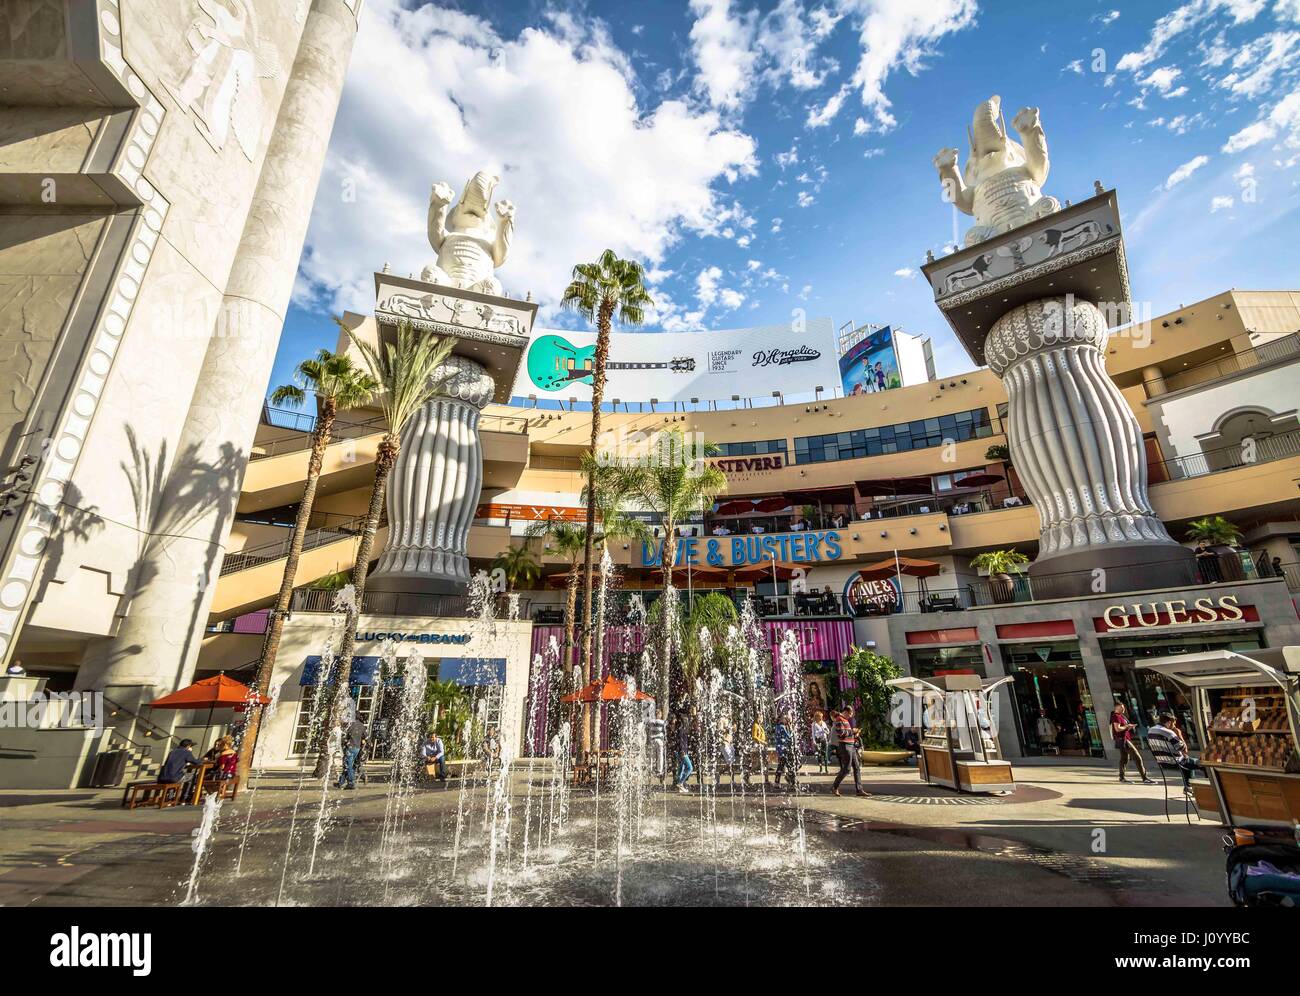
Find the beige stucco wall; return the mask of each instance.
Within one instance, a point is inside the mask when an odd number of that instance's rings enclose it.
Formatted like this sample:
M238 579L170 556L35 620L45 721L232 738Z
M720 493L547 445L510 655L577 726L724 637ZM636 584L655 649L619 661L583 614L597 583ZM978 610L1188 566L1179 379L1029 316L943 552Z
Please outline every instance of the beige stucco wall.
M506 680L501 718L501 742L517 750L522 736L523 713L527 698L532 625L528 622L498 622L490 634L469 619L361 615L357 628L358 634L379 633L471 635L468 644L399 643L399 657L404 657L414 646L426 660L458 657L504 658L506 662ZM302 759L289 755L294 725L302 699L300 681L307 656L319 655L331 633L338 634L329 615L298 613L286 622L272 685L281 684L279 703L270 721L262 730L267 767L288 768L298 767ZM378 643L357 641L356 656L377 656L381 652ZM219 637L210 641L214 645L221 641Z

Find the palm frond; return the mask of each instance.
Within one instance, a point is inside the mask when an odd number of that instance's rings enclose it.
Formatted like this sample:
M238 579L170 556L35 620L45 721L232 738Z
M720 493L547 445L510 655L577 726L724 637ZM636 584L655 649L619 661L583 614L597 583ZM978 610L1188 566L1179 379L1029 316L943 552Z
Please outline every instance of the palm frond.
M400 321L394 339L377 347L362 340L348 329L348 336L358 351L380 389L379 401L390 435L399 436L405 426L420 408L431 398L450 375L449 371L438 372L455 346L455 339L418 333L408 321Z

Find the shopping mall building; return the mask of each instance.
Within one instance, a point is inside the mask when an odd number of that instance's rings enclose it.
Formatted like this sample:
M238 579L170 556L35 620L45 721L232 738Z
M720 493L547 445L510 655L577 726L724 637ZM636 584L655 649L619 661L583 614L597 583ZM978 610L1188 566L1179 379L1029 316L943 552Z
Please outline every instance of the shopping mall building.
M1143 725L1161 708L1186 709L1179 691L1133 666L1144 658L1203 650L1299 644L1300 540L1300 292L1220 290L1168 314L1136 322L1086 319L1082 337L1066 342L1021 319L1047 301L1129 301L1115 192L1097 194L1012 231L1023 245L1000 255L970 247L924 265L939 307L972 356L970 372L936 379L926 340L888 328L815 319L729 332L616 336L603 425L611 446L670 428L715 445L728 490L680 527L683 588L754 600L770 643L796 632L812 702L841 694L840 662L851 645L872 647L917 676L957 671L1015 678L998 692L1002 744L1007 755L1106 756L1105 713L1121 699ZM82 4L31 3L0 44L0 88L12 127L1 184L8 238L0 248L8 295L0 315L0 659L0 786L83 785L98 753L114 746L142 756L184 732L206 741L235 716L154 711L151 700L210 675L253 678L306 475L314 413L270 410L263 401L355 32L358 0L259 1L258 61L279 68L244 87L250 34L203 46L213 14L172 2L100 0ZM564 631L564 564L527 533L546 519L582 519L580 457L589 442L588 336L532 328L538 307L524 296L400 277L377 272L375 310L344 319L359 336L379 338L400 319L457 340L456 375L406 437L387 507L398 528L381 527L357 631L358 707L374 723L390 709L377 663L387 646L418 654L437 677L489 685L488 707L504 741L530 751L523 715L534 663ZM340 418L327 451L273 681L281 698L264 731L267 764L298 765L307 753L306 721L326 641L339 637L330 581L352 568L381 433L379 411L361 409ZM545 573L534 589L516 593L517 618L470 621L464 591L468 575L529 544ZM660 577L656 544L612 543L622 600L638 589L649 602ZM17 724L13 705L72 691L102 694L105 714L74 723L63 705ZM1240 528L1242 542L1190 554L1189 522L1221 515ZM987 577L973 563L980 553L1014 549L1035 563L1026 574ZM641 653L634 632L612 625L605 660L622 670ZM479 173L465 188L488 193L495 179ZM1033 369L1058 378L1051 392L1033 383ZM1044 715L1059 732L1050 746L1039 739ZM629 510L660 530L651 509Z

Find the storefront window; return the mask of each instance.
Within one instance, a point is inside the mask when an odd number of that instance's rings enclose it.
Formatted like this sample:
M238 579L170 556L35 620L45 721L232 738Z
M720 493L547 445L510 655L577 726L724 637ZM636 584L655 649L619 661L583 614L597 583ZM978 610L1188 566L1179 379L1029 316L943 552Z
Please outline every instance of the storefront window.
M1167 634L1144 637L1125 637L1101 641L1108 677L1115 701L1123 701L1143 736L1161 712L1173 712L1193 751L1202 749L1193 715L1194 698L1169 679L1152 671L1136 668L1135 663L1144 659L1217 650L1249 651L1263 646L1262 633L1252 631L1232 634L1200 634L1178 639Z
M1028 645L1003 645L1000 650L1007 672L1012 675L1016 723L1022 749L1027 756L1104 756L1099 724L1077 641L1070 640Z
M927 678L941 672L974 673L982 677L987 677L982 648L977 645L969 646L940 647L908 650L910 674L916 677Z

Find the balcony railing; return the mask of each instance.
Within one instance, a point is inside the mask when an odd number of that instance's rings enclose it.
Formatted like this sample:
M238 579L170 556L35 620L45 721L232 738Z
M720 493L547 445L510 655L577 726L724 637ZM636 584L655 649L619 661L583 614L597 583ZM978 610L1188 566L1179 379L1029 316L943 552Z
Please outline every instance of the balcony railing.
M311 435L316 423L316 415L267 407L263 411L262 423L290 430L292 434L256 443L257 449L250 455L250 460L258 460L285 453L306 450L311 446ZM365 420L349 421L345 418L336 420L331 428L330 443L381 433L385 430L385 421L381 415ZM527 434L529 420L520 416L480 415L479 426L480 432L493 432Z
M365 591L360 608L362 614L425 617L467 617L473 608L467 595L370 591ZM331 613L336 594L334 590L304 588L294 592L291 607L291 612L314 613ZM498 620L509 618L511 611L511 595L502 593L496 596L496 612ZM519 597L517 601L518 618L527 620L530 602L529 598Z
M1148 464L1150 483L1193 478L1216 472L1275 461L1300 455L1300 428L1251 440L1250 453L1244 445L1230 446Z
M1031 576L1027 574L1013 575L1006 579L985 578L956 587L904 592L901 610L879 605L868 606L863 615L887 615L894 611L905 613L951 612L1008 604L1034 602L1101 594L1117 594L1162 588L1192 587L1209 584L1255 580L1258 574L1247 574L1240 555L1226 552L1212 559L1184 560L1116 566L1101 572L1083 571Z
M287 557L291 540L291 529L286 529L283 538L228 554L223 561L220 572L221 576L249 569ZM365 516L357 516L309 529L304 538L303 553L337 541L358 536L364 527ZM379 527L386 525L386 516L381 516Z
M1166 391L1176 391L1206 383L1266 364L1294 357L1300 356L1300 332L1273 340L1238 353L1232 353L1199 365L1167 375L1163 378Z

